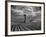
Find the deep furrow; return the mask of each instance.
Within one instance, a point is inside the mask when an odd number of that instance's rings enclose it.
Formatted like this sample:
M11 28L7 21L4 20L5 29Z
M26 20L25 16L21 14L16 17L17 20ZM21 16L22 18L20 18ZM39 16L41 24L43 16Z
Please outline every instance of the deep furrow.
M17 26L15 27L15 31L18 31Z
M20 26L18 24L18 31L20 31L20 27L19 29Z
M18 26L14 25L13 24L12 31L15 31L15 28Z
M19 24L20 31L24 31L25 29L20 25Z

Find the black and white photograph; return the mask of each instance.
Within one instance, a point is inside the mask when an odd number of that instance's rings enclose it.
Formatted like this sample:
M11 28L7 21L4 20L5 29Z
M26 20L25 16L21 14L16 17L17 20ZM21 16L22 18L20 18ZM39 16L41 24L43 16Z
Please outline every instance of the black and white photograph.
M22 5L19 6L15 5L11 5L11 31L26 31L37 30L41 30L41 7L39 6L20 6Z
M15 2L8 2L8 7L7 5L8 9L8 14L7 12L8 19L7 28L8 26L7 31L8 29L8 35L13 35L26 34L31 34L44 33L44 4L41 4L37 3L39 4L33 3L27 3Z

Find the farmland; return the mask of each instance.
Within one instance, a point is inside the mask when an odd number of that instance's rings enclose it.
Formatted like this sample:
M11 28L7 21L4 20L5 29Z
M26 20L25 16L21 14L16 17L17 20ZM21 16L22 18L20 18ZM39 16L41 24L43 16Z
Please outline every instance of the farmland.
M32 30L41 30L41 13L40 12L41 12L40 7L25 7L23 6L22 7L20 6L18 7L17 5L15 9L15 6L13 6L11 7L12 9L11 9L11 31L32 31ZM37 8L39 8L37 9ZM35 8L36 8L36 9ZM33 10L32 10L33 9ZM34 10L35 9L35 10Z

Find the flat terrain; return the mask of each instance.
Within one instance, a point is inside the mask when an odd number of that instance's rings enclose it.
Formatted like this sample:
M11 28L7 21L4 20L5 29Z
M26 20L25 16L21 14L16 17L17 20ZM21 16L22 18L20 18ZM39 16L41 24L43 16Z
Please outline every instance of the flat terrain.
M29 19L26 15L26 20L23 19L25 19L23 15L19 16L21 15L15 16L13 15L11 22L12 22L11 25L11 30L14 31L25 31L36 30L40 30L41 28L41 22L40 22L38 17L40 16L36 17L32 17L32 19ZM25 21L25 22L24 23L24 21Z
M11 31L26 31L37 30L41 30L41 7L34 7L36 6L32 7L30 7L26 6L28 7L24 6L12 6L11 13ZM33 9L33 10L32 11L32 9Z

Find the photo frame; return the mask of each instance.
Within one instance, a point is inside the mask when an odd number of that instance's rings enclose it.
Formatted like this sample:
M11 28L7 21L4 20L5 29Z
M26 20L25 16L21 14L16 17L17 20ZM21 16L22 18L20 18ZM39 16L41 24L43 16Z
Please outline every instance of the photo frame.
M5 36L15 36L28 35L34 35L41 34L45 34L45 3L43 2L34 2L20 1L13 1L7 2L6 0L5 5Z

